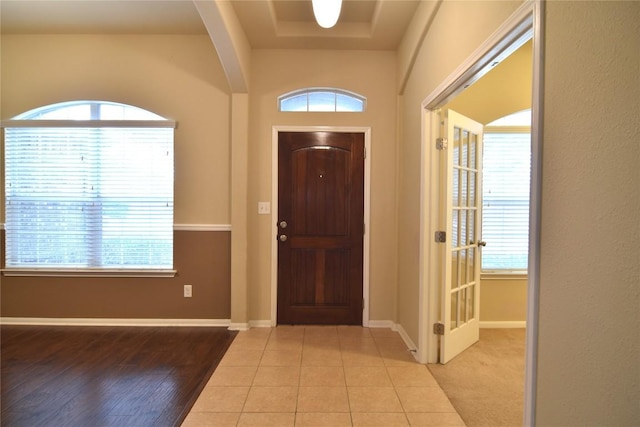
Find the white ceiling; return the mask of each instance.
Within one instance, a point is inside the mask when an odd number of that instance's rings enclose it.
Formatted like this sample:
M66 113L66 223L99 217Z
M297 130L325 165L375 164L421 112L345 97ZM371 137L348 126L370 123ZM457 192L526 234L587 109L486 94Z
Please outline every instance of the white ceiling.
M253 49L351 49L392 50L396 49L420 1L428 0L344 0L341 15L337 25L331 29L323 29L314 22L311 0L222 0L230 1ZM206 34L206 29L192 0L0 0L0 29L3 34L22 33L41 33L78 34L86 33L129 34Z

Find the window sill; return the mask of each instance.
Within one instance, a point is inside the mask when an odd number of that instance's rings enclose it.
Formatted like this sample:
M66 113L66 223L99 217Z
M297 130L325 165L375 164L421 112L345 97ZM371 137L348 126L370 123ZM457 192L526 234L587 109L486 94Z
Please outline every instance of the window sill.
M527 271L518 271L506 270L504 271L487 271L481 273L481 280L528 280L528 275Z
M175 277L178 270L166 269L70 269L46 269L24 268L7 268L0 270L3 276L10 277L115 277L122 278L145 277Z

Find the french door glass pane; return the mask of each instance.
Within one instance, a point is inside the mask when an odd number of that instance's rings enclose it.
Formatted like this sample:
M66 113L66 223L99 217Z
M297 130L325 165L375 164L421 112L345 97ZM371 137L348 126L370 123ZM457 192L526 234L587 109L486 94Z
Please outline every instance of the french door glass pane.
M469 166L472 170L477 168L477 161L476 157L477 157L476 153L477 149L477 140L478 136L476 134L472 134L470 139L469 146Z
M453 169L452 176L453 181L452 186L452 204L454 208L460 206L460 173L462 172L455 168Z
M459 211L454 209L452 212L452 248L456 248L461 245L460 244L459 239L459 219L458 217Z
M459 311L460 315L459 316L459 323L462 324L466 323L467 321L466 317L467 313L467 307L466 309L467 303L466 297L467 293L466 290L468 289L464 288L460 290L459 305L460 303Z
M458 287L459 268L459 253L456 249L452 253L452 264L451 285L451 289L454 289Z
M458 326L458 305L459 293L458 291L454 291L451 295L451 317L450 330L455 330Z
M461 210L460 213L460 222L461 226L460 233L460 246L466 246L468 242L467 229L467 210Z
M467 305L468 311L467 320L471 320L475 318L474 304L475 288L475 284L472 284L467 290Z
M465 168L468 167L469 144L469 132L465 130L462 133L462 142L461 140L462 147L461 160L460 165Z

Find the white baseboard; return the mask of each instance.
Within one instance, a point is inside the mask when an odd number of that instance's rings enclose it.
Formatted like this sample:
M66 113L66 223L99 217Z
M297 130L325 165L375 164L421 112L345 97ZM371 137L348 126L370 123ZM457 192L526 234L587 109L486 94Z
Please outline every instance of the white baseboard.
M229 330L236 331L245 331L249 330L250 327L248 323L229 323L228 328Z
M526 328L526 321L479 321L479 328Z
M416 361L420 363L418 356L417 346L413 342L404 329L400 324L394 324L394 326L392 329L398 332L405 343L409 352L410 352Z
M394 330L395 323L391 321L387 320L369 320L368 325L369 328L388 328Z
M5 325L73 326L136 326L143 327L147 326L170 327L229 327L231 322L227 319L146 319L94 318L42 318L20 317L1 317L0 324Z
M231 224L174 224L174 230L177 231L231 231L232 227Z
M248 324L250 328L268 328L272 327L272 324L270 320L250 320Z
M411 352L415 359L417 356L417 347L401 325L389 320L369 320L369 328L388 328L393 331L398 332L407 347L408 351Z

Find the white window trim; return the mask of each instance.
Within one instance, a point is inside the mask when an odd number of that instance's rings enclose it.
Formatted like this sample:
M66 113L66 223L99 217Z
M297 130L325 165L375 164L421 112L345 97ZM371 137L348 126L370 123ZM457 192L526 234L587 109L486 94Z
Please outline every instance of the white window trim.
M116 278L153 277L175 277L178 270L170 269L93 269L89 268L85 269L51 269L29 268L5 268L1 270L3 276L10 277L112 277Z
M525 270L486 270L481 272L481 280L527 280L528 276L528 272Z

